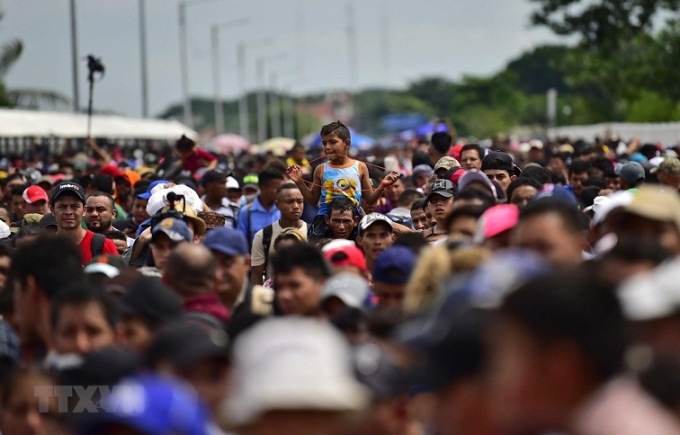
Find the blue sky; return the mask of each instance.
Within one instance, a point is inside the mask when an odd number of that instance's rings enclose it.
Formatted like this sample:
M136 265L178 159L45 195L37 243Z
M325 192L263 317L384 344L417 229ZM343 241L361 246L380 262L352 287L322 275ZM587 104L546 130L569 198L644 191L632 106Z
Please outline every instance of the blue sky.
M358 87L384 85L401 88L417 78L436 75L455 79L467 74L490 74L502 68L505 62L537 44L558 41L547 30L530 28L528 18L532 6L527 0L354 0L358 54ZM297 94L328 89L343 89L351 86L348 57L346 0L219 0L188 6L189 60L191 95L210 97L213 93L210 47L210 26L243 17L249 17L249 25L220 32L222 85L225 98L233 98L238 92L236 77L236 42L272 38L271 45L251 50L247 58L247 88L255 89L255 60L258 56L275 58L266 69L277 72L280 85ZM91 53L101 57L107 68L106 78L95 89L95 106L132 116L141 115L138 0L77 0L79 55L84 56ZM0 24L0 43L16 37L24 41L25 53L5 79L10 88L47 88L72 96L69 20L69 0L0 0L5 17ZM146 0L150 113L156 115L181 98L179 61L178 0ZM87 97L86 68L83 60L80 65L80 105L85 106ZM384 55L384 27L388 27L389 55Z

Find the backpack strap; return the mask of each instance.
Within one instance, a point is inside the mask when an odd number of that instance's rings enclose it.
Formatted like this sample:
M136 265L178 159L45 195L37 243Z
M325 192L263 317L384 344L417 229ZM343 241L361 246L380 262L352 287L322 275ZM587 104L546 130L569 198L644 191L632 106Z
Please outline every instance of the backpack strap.
M263 239L264 257L265 261L264 265L265 275L267 268L268 264L270 247L272 242L273 232L273 225L270 224L263 229Z
M92 257L93 258L103 254L104 243L107 238L102 234L95 233L92 239L90 249Z
M251 222L252 210L253 202L251 202L247 207L247 215L246 217L247 221L247 225L248 243L250 248L252 249L252 240L253 236L251 233Z

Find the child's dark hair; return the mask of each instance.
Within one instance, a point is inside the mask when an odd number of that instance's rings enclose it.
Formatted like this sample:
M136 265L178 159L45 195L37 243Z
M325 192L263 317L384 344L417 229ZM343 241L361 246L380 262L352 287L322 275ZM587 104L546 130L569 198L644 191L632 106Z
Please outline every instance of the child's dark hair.
M115 229L110 229L106 234L106 238L113 240L116 240L127 241L127 236L122 231Z
M184 135L182 135L182 137L177 141L175 146L177 150L184 151L192 151L195 146L196 145L194 141Z
M341 122L337 121L323 126L320 133L322 137L328 135L333 134L337 135L340 139L344 141L351 140L351 135L348 127Z

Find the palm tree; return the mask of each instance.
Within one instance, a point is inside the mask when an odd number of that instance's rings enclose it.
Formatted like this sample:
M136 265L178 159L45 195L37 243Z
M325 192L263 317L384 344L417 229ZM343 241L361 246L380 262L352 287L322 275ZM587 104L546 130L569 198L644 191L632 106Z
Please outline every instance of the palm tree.
M8 90L5 85L4 80L11 67L19 60L23 51L23 43L18 39L14 39L0 46L0 107L18 107L34 109L46 108L55 109L60 108L69 104L69 98L55 91L38 89L18 89ZM0 10L0 21L5 16Z

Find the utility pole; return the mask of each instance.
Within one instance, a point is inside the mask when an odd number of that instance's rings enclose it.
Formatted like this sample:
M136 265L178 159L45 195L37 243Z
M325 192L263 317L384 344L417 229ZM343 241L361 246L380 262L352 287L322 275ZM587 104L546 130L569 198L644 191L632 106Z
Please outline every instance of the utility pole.
M146 19L145 0L139 0L139 15L140 37L141 84L142 102L142 115L144 118L148 118L148 89L147 66L146 28Z
M273 70L270 74L270 81L271 91L269 104L270 106L270 115L271 131L272 137L281 137L281 110L279 101L277 93L278 92L277 85L277 74Z
M185 0L180 0L178 5L179 9L179 27L180 49L180 66L182 90L184 124L190 128L193 128L193 117L190 97L189 82L189 64L188 53L187 30L186 9L188 5L194 5L204 3L219 1L221 0L196 0L189 2Z
M70 0L70 13L71 35L72 66L73 94L73 112L79 112L79 90L78 67L78 58L77 35L76 7L75 0Z
M193 119L192 110L189 92L188 63L187 33L186 24L186 1L180 1L179 6L179 21L180 43L180 66L181 78L184 124L191 129L193 126Z
M259 144L262 144L266 138L267 123L265 86L264 81L264 59L258 58L256 62L257 92L257 139Z
M271 38L248 42L240 42L237 48L238 77L240 97L239 102L239 113L240 135L249 140L250 140L250 127L249 112L247 96L247 92L245 84L246 49L266 45L272 42Z
M250 20L247 18L243 18L238 20L234 20L220 25L216 24L211 27L211 39L213 75L214 99L215 129L216 136L225 132L224 125L224 105L221 93L220 55L219 30L225 28L231 28L245 24Z
M350 83L350 90L352 97L353 117L356 123L359 119L359 104L355 97L358 91L358 59L357 44L356 27L353 0L347 0L347 18L348 22L347 31L348 53L348 59Z

